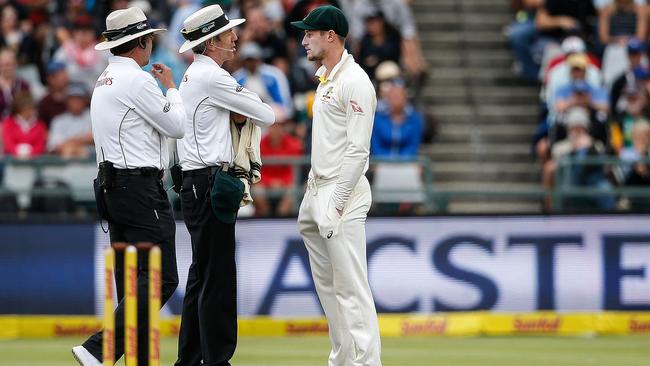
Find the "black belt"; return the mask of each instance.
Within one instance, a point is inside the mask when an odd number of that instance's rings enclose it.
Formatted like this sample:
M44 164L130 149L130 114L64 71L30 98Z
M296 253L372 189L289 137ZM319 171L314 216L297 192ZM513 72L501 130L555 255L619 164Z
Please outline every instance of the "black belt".
M150 167L140 167L142 168L122 169L114 169L115 175L126 176L138 176L155 177L161 180L165 171L156 168Z
M207 175L212 175L218 171L222 170L222 166L211 166L203 168L185 171L182 172L183 176L191 177Z

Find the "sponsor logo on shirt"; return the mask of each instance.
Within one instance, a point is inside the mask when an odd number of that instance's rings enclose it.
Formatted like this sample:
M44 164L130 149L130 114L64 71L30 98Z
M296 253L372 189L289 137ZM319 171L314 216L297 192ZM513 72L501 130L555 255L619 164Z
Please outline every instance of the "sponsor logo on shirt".
M166 113L170 110L170 106L171 106L170 102L168 102L164 105L163 110L163 112Z
M102 78L97 81L95 85L95 88L106 85L107 86L108 86L112 85L113 81L113 78Z
M108 72L106 69L100 76L100 77L96 83L95 86L95 88L105 85L112 85L113 79L113 78L107 78Z
M352 100L350 100L350 105L354 113L361 114L363 115L364 113L363 109L359 105L356 101Z
M182 82L187 82L188 80L188 76L186 73L183 78Z
M322 96L321 99L321 101L325 102L329 102L333 95L334 89L333 85L332 87L331 85Z
M244 88L243 86L239 85L236 87L236 92L241 92Z

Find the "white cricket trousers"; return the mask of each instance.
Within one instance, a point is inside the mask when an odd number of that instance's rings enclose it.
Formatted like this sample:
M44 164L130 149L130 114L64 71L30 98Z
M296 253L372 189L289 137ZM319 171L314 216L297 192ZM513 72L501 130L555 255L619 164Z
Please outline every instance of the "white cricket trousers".
M363 175L351 195L340 219L338 233L329 239L322 237L319 232L318 226L325 218L327 207L335 186L335 179L324 182L311 179L301 204L298 220L300 232L308 250L313 280L321 303L328 321L332 349L329 356L328 366L381 366L380 356L381 346L376 311L368 280L367 270L365 222L371 203L371 192L369 182Z

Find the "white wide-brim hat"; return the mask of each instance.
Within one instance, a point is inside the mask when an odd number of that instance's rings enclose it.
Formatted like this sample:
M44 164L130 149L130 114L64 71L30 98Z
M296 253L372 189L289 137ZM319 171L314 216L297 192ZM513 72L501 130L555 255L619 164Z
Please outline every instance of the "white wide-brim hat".
M188 17L183 23L184 27L181 32L186 41L179 49L180 54L198 45L207 40L232 28L245 22L245 19L235 19L229 20L227 16L219 5L211 5L197 11Z
M107 50L123 44L147 34L165 31L167 29L156 29L151 27L143 11L137 7L131 7L126 9L120 9L112 12L107 16L106 23L107 30L102 34L106 40L94 46L95 50Z

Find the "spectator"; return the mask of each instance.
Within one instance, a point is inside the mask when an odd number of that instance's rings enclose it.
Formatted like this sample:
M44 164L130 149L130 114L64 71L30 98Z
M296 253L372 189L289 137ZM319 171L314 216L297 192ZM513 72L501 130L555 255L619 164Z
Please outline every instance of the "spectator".
M549 106L549 114L540 125L535 133L534 140L535 154L540 162L545 163L549 158L550 146L557 141L562 139L566 135L565 126L555 120L561 121L564 113L573 107L581 107L589 110L593 121L592 126L594 135L600 140L607 143L607 134L606 127L608 107L607 94L604 89L590 84L585 81L587 73L586 69L589 62L587 57L583 54L573 54L567 58L567 63L570 67L569 73L570 83L559 88L552 100L554 104Z
M361 66L372 79L374 75L376 67L383 61L389 61L400 62L400 44L401 40L399 34L391 27L386 24L384 16L379 9L374 8L366 17L366 32L361 40L358 58Z
M587 96L587 102L596 109L604 112L608 111L609 105L606 91L599 86L588 82L586 78L587 74L588 60L584 54L576 54L571 56L567 59L567 63L570 67L568 84L560 85L556 90L553 100L553 110L557 113L561 113L583 101L584 100L578 97Z
M30 87L28 83L22 79L17 77L17 64L15 52L9 49L0 50L0 118L6 118L11 112L11 107L15 96L20 93L30 93Z
M289 57L284 39L277 33L269 19L262 8L257 7L247 11L246 16L247 21L241 33L239 43L244 44L250 42L255 42L262 50L262 59L264 63L278 66L275 62L280 62L287 63Z
M417 32L416 23L411 9L406 1L402 0L380 0L376 1L366 0L344 1L340 1L342 9L349 21L349 33L348 37L354 54L356 54L358 49L358 45L364 33L364 19L368 13L372 11L376 4L384 15L387 23L398 30L401 40L401 62L404 68L406 77L410 79L415 79L413 84L419 86L415 81L424 81L423 74L426 73L427 67L423 55Z
M645 39L647 35L647 29L646 0L594 0L598 15L599 22L598 29L600 42L604 45L612 43L620 43L625 44L629 38Z
M385 61L379 64L375 70L374 78L370 78L375 81L375 88L377 95L377 104L376 113L383 112L388 112L387 95L394 82L404 83L402 71L398 64L392 61Z
M61 46L54 55L54 60L66 64L68 73L71 81L80 82L84 83L89 90L94 89L95 83L98 77L104 70L107 65L107 55L99 52L94 49L96 42L95 31L93 27L92 18L86 15L74 19L71 37L63 41Z
M567 36L580 34L586 37L592 34L592 30L595 24L595 9L591 0L574 0L570 1L562 0L545 0L544 6L540 8L536 14L535 22L537 27L541 34L547 41L542 61L542 70L546 69L549 60L555 57L560 51L558 47L562 39L566 38Z
M560 47L562 54L561 54L550 60L546 68L543 73L543 79L546 84L551 73L552 73L556 66L566 65L566 59L573 54L583 54L587 55L590 65L593 65L595 71L599 71L601 66L600 63L600 59L595 55L587 51L584 41L578 36L569 36L563 40Z
M539 80L539 73L541 57L541 52L535 52L536 49L543 48L539 38L539 34L534 20L536 12L543 4L544 0L522 0L523 8L517 14L516 21L509 25L506 31L506 35L515 58L516 59L514 69L528 81L535 82Z
M631 147L633 142L633 127L637 121L646 119L647 115L647 95L642 85L636 83L626 85L624 92L624 98L622 98L622 103L623 112L619 114L612 119L611 132L611 145L614 151L621 151L621 149Z
M561 89L558 93L556 108L558 112L558 119L566 124L567 111L575 107L585 108L588 112L590 117L590 134L604 144L608 144L607 117L608 106L606 93L603 89L597 88L593 88L588 84L581 80L576 80L571 85ZM556 123L553 127L554 136L552 136L551 143L564 137L563 125Z
M33 41L27 30L31 27L27 21L22 28L19 22L18 13L15 7L10 3L3 6L0 11L0 48L11 48L17 55L21 55L20 58L23 64L29 60L25 55L29 52L30 47L33 46Z
M407 158L405 159L416 157L418 152L421 140L423 123L423 117L408 101L405 88L402 83L395 83L388 89L386 98L387 106L387 110L381 112L377 111L375 115L375 119L371 141L371 154L376 157Z
M38 114L40 119L49 127L53 118L66 111L66 91L69 81L68 75L64 64L56 61L51 61L47 66L47 76L48 92L41 100L38 105Z
M38 156L44 153L47 136L47 129L44 123L38 119L35 104L30 94L26 92L17 95L13 101L12 106L12 114L2 122L2 134L4 153L7 155L22 158L30 158Z
M623 166L624 179L623 180L626 185L650 185L650 173L647 162L639 163L639 160L650 158L650 123L645 119L638 119L631 128L631 145L625 147L620 151L619 156L624 163Z
M650 165L648 161L650 158L650 123L646 120L638 120L633 127L633 146L621 150L620 158L624 163L622 167L624 172L623 183L627 186L644 186L646 187L650 185ZM630 210L637 212L648 212L650 209L650 199L642 196L640 197L630 197L628 201Z
M536 14L536 24L539 30L547 37L549 37L558 42L562 39L568 36L576 33L589 34L594 25L595 9L591 0L575 0L571 1L561 0L545 0L544 5Z
M623 111L618 106L619 100L623 94L623 91L628 84L641 83L650 77L650 73L644 65L644 55L646 47L643 42L635 38L631 38L627 44L627 69L613 81L611 86L610 109L615 116Z
M296 188L296 166L288 165L267 165L262 166L262 180L253 188L258 192L255 196L255 207L257 216L287 216L291 215L293 211L294 197L295 193L291 191L291 188ZM260 145L261 154L265 157L300 157L304 151L300 140L287 133L283 123L276 123L269 128L267 133L262 139ZM277 194L279 198L274 198Z
M594 88L582 79L575 79L572 83L559 89L556 95L556 106L555 108L558 113L564 113L567 109L576 106L590 107L607 114L608 108L606 91L601 88Z
M589 156L604 156L605 148L600 142L593 139L589 132L590 120L588 109L580 107L575 107L568 110L565 121L567 128L567 137L553 146L552 153L552 159L544 164L543 175L544 186L549 189L553 188L555 173L559 159L569 157L579 160ZM606 189L611 187L611 183L607 180L602 165L580 164L570 165L570 184L578 186ZM579 208L594 205L603 210L612 210L615 206L615 199L609 195L602 195L594 199L576 199L570 207ZM550 201L546 201L546 208L550 209Z
M547 106L552 109L555 103L555 95L560 88L569 84L573 81L572 72L572 68L579 68L584 69L586 73L583 79L587 81L592 87L600 87L602 84L602 77L598 66L594 64L593 60L585 51L585 46L583 41L578 37L568 37L562 44L562 49L564 53L564 57L558 58L556 64L551 64L548 69L545 80L546 81L544 94Z
M33 23L33 29L31 33L33 40L33 45L29 47L26 63L28 63L28 71L23 65L21 74L24 78L23 72L27 71L36 77L37 83L32 80L28 80L32 89L32 95L35 96L38 92L33 89L42 87L41 93L41 100L47 92L46 86L47 80L47 66L51 59L52 54L58 49L56 30L53 24L54 15L50 15L46 7L48 3L44 3L43 8L37 9L33 9L30 18ZM23 62L19 60L19 65Z
M622 183L626 186L644 186L646 187L650 185L650 165L648 160L650 159L650 124L646 119L641 119L635 123L632 129L632 138L633 142L632 146L622 149L619 155L622 161ZM623 199L624 207L636 212L648 212L650 209L650 199L642 196L636 197L631 197Z
M603 73L605 85L609 87L628 67L626 47L630 40L645 40L647 33L647 17L645 4L640 4L636 5L633 0L606 1L610 4L604 5L599 12L599 31L600 39L605 49L603 55Z
M252 42L243 45L240 52L240 56L243 60L243 67L236 71L233 76L239 84L254 92L259 95L262 101L269 104L273 107L276 114L276 121L283 121L292 118L293 114L293 105L288 81L285 75L281 70L274 66L266 64L262 61L262 50L256 43Z
M67 88L66 112L58 116L53 119L47 143L47 148L49 152L56 154L66 159L75 158L89 158L93 143L90 112L88 102L88 93L83 83L73 83Z

